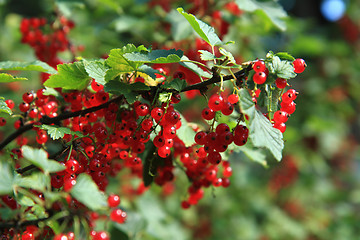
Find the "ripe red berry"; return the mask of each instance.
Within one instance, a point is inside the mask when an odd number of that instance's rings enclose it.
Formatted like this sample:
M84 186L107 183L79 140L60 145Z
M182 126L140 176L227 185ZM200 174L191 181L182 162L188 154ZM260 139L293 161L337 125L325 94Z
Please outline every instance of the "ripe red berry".
M34 94L31 92L27 92L25 93L24 93L22 97L24 102L29 103L31 103L34 99Z
M6 124L6 119L4 117L0 117L0 126L5 126Z
M281 110L277 111L274 113L274 117L273 118L275 122L280 123L284 123L288 120L289 116L289 114L287 112L283 111L279 111Z
M280 89L281 89L285 88L287 84L287 80L282 78L277 78L275 82L276 86Z
M222 109L224 101L223 97L217 94L213 94L209 99L208 103L208 107L214 111L218 111Z
M22 112L26 112L30 109L30 105L26 102L23 102L19 104L19 110Z
M113 208L117 207L120 203L120 197L118 195L114 194L110 194L108 198L108 203L109 207Z
M207 140L206 139L207 133L203 131L201 131L197 133L196 134L194 138L195 142L200 145L204 145L205 144Z
M294 71L296 73L302 73L305 69L307 66L304 60L299 58L298 58L293 61Z
M253 76L253 81L257 84L261 84L265 83L267 77L265 73L263 72L256 72Z
M125 212L120 209L114 209L110 214L110 219L115 222L120 223L120 224L125 222L127 216L126 212Z
M227 116L229 115L233 112L234 108L234 107L231 103L227 102L225 102L224 101L223 106L221 110L221 113Z
M5 102L10 109L13 109L15 106L15 104L13 100L9 99L5 101Z
M215 116L215 111L208 107L207 107L203 109L201 114L203 119L208 120L210 120L214 118Z
M257 61L253 64L253 67L254 71L258 73L259 72L265 72L266 68L266 66L264 62L264 61L259 60Z
M137 115L141 116L145 116L150 113L150 109L148 104L144 103L145 104L141 104L137 106L135 110Z
M169 147L165 145L159 148L158 149L158 154L161 158L165 158L169 156L171 152L171 151L170 147Z
M273 127L278 129L283 133L284 133L286 129L286 127L285 123L283 123L279 122L281 123L275 122L273 126L275 126Z
M239 96L236 94L232 94L228 96L228 101L229 103L234 104L238 102L239 100Z

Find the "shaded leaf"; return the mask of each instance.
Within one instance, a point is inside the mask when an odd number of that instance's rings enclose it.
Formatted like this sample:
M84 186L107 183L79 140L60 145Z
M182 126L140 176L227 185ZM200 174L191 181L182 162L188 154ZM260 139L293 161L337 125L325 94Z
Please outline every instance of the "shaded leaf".
M235 146L237 147L233 150L235 151L239 151L238 150L243 152L249 159L255 162L259 163L265 167L269 166L267 165L266 156L260 149L256 149L250 148L246 146Z
M202 21L196 18L194 15L184 12L183 8L177 8L177 11L184 16L198 35L209 44L212 46L216 46L223 45L223 43L220 39L215 32L215 29Z
M48 183L50 183L50 177L41 172L35 172L37 173L32 173L30 176L20 177L16 179L16 185L25 188L31 188L37 190L41 192L45 191L45 189Z
M183 56L183 52L181 50L177 50L173 49L167 50L161 49L163 50L154 50L150 52L145 54L136 52L130 53L125 53L124 56L127 60L134 62L149 63L163 63L161 64L170 63L174 63L179 62L182 56Z
M22 149L22 153L25 159L26 159L36 166L43 170L46 173L56 172L61 171L65 169L65 166L62 165L58 162L53 160L49 160L47 157L47 153L45 150L41 149L35 149L30 147L26 145L25 145L20 149Z
M4 100L4 98L0 97L0 113L2 112L10 115L12 114L12 110L8 107Z
M44 86L54 88L62 88L68 90L81 90L87 87L91 79L85 69L84 63L82 62L73 62L75 63L64 64L58 65L58 74L51 75L48 80L44 83Z
M105 84L104 89L107 92L119 95L123 95L127 100L129 104L135 102L138 95L135 91L139 91L143 90L147 91L151 88L143 83L138 82L131 84L124 83L117 81L113 80Z
M181 92L181 90L187 86L187 84L185 80L184 79L180 79L176 78L177 79L174 79L170 82L165 82L161 87L165 89L174 89L179 92Z
M37 71L46 73L51 74L56 74L57 72L54 68L50 66L46 63L38 60L30 62L8 61L6 61L0 62L0 70L13 70L32 71Z
M255 147L266 147L279 162L282 157L282 151L284 144L281 133L278 129L274 128L269 120L260 112L256 110L255 105L249 92L245 89L242 89L239 91L240 95L240 105L242 113L248 115L249 119L249 125L248 123L249 131L249 136L252 142Z
M7 161L1 160L0 163L0 195L12 194L14 183L15 178L14 176L14 172L10 165Z
M180 13L173 9L168 14L165 19L171 24L171 32L172 36L175 41L179 41L184 39L190 36L193 32L192 28L187 23L187 21Z
M73 197L86 206L92 210L98 210L105 209L107 206L107 199L105 195L99 190L97 185L96 184L88 174L84 173L83 173L77 176L76 183L73 187L70 192Z
M188 122L187 122L185 118L180 114L181 118L181 126L178 130L177 128L177 136L178 136L180 140L182 140L186 147L188 147L194 144L194 138L196 133L195 132L191 126L192 125Z
M189 60L186 56L183 56L181 60L180 65L181 65L189 69L198 75L198 76L206 78L211 78L212 76L209 72L205 71L196 64L195 64L191 62L185 62Z
M27 78L19 77L12 76L11 74L4 73L0 73L0 83L5 83L12 82L21 81L28 80Z
M288 16L280 4L276 1L271 0L269 1L247 0L235 0L236 3L240 9L251 12L257 11L261 11L266 14L275 26L276 26L283 31L286 29L286 24L284 20L283 19Z
M156 150L156 148L151 140L146 145L146 146L145 150L142 155L142 159L144 159L143 171L142 175L144 184L145 186L149 186L152 183L155 176L157 167L159 164L159 160L161 160L157 154L154 154Z

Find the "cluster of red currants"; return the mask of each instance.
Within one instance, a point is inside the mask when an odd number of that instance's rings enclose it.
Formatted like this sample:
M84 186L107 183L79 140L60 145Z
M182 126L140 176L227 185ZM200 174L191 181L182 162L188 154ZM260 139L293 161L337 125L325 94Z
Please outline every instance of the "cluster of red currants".
M69 49L69 41L67 35L74 26L74 22L67 19L63 16L61 16L58 21L52 22L50 25L45 18L32 18L28 19L24 18L21 23L20 28L22 35L22 43L28 44L33 48L38 59L45 62L54 67L58 64L62 63L57 56L58 52L61 52Z

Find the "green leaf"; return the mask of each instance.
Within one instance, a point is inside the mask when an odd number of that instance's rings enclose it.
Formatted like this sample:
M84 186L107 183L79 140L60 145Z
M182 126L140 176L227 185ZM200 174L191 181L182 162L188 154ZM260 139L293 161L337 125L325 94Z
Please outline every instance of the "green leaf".
M191 25L190 27L188 23L187 25L187 20L180 14L175 10L173 8L168 14L165 19L171 24L171 32L172 36L175 41L179 41L185 39L191 35L193 31Z
M291 62L295 60L295 58L293 56L286 52L279 52L274 55L277 56L281 59L284 60L292 61Z
M236 151L241 151L251 160L255 162L259 163L265 167L269 166L267 165L266 156L260 149L256 149L250 148L246 146L235 146L237 147L233 150Z
M213 54L210 52L206 50L198 50L199 53L200 51L200 59L204 61L214 61L212 60L217 59L217 57Z
M138 47L136 47L132 44L128 44L122 48L116 49L112 49L110 52L109 57L105 60L106 64L115 69L112 69L119 72L120 73L118 74L123 73L135 71L142 65L142 63L134 62L132 62L126 59L123 55L127 53L140 52L148 52L148 50L142 45Z
M57 72L54 68L50 66L46 63L38 60L30 62L6 61L0 62L0 70L13 70L32 71L37 71L46 73L51 74L56 74Z
M89 82L91 79L85 69L84 63L82 62L73 62L75 63L64 64L58 65L58 74L51 75L48 80L44 83L44 86L54 88L62 88L68 90L82 90L88 86Z
M50 96L60 97L61 95L60 93L53 88L47 87L46 86L44 92L43 90L43 95Z
M236 64L235 58L233 56L230 52L223 48L219 48L219 52L224 56L225 56L230 63L235 64Z
M170 99L171 93L169 92L163 92L159 94L159 96L158 100L163 103L168 102Z
M130 104L136 101L136 99L138 95L135 91L145 91L150 90L150 87L144 84L139 82L131 84L123 83L115 80L111 80L113 81L110 81L104 85L104 90L107 92L119 95L123 95L127 100Z
M0 114L1 112L11 115L12 113L11 109L9 108L5 102L3 97L0 97Z
M194 138L196 133L195 132L191 126L192 125L188 122L187 122L185 118L180 114L181 120L181 126L178 130L177 128L177 134L180 140L182 140L186 147L188 147L194 144Z
M138 68L138 72L141 72L146 74L150 76L151 78L156 79L156 77L155 73L160 73L159 71L154 69L147 65L143 65Z
M199 76L202 77L207 78L211 78L212 76L209 72L205 71L196 64L191 62L186 62L190 60L185 56L183 56L181 60L180 65L181 65L189 69Z
M217 35L214 28L208 25L202 21L196 18L194 15L184 12L183 8L177 8L177 11L184 16L198 35L209 44L212 46L216 46L223 45L223 43Z
M15 178L14 176L14 172L11 167L9 163L7 161L1 160L0 163L0 195L12 194L14 183Z
M291 62L283 60L283 61L277 56L273 56L272 59L273 60L269 63L268 64L269 71L274 74L278 76L276 77L287 79L296 77L296 73L294 72L294 68Z
M22 206L28 206L26 207L33 206L35 205L35 204L33 200L29 197L24 195L21 195L16 199L18 203Z
M136 52L130 53L125 53L123 56L128 60L133 62L148 63L159 63L163 64L168 63L174 63L179 62L182 56L183 56L183 52L181 50L177 50L173 49L167 50L162 49L160 50L154 50L150 52L145 54Z
M181 90L187 86L187 84L185 80L184 79L180 79L176 78L177 79L174 79L170 82L164 82L166 83L161 86L164 89L173 89L179 92L181 92Z
M107 200L105 195L99 190L97 185L96 184L88 174L84 173L83 173L77 176L76 183L73 187L70 192L73 197L79 201L92 210L96 211L97 210L106 209L107 205Z
M242 89L239 91L240 95L240 106L242 113L248 115L249 119L249 125L248 123L249 131L249 136L252 142L255 147L264 147L270 150L273 156L279 161L281 160L282 156L282 151L284 144L281 133L278 129L274 128L269 120L260 112L256 110L255 105L249 92L245 89Z
M257 11L261 11L266 14L265 15L269 17L273 24L283 31L286 30L286 24L283 19L288 16L280 4L276 1L272 0L268 1L248 0L235 0L236 3L240 9L251 12Z
M46 125L44 124L40 126L40 129L46 130L47 132L53 140L60 139L58 138L63 138L65 134L72 134L72 132L69 128L56 126L57 125Z
M108 69L105 65L105 61L104 60L100 60L92 61L83 60L85 68L86 71L91 78L95 79L96 82L103 85L106 83L105 78L106 72L109 68Z
M0 215L3 221L7 221L15 218L19 213L19 211L22 209L16 209L14 210L10 208L0 208Z
M6 83L10 82L23 81L28 80L27 78L19 77L12 76L11 74L4 73L0 73L0 83Z
M150 140L146 145L145 151L144 151L142 155L142 159L144 159L143 171L142 175L143 181L145 186L149 186L153 181L154 177L155 177L157 168L161 160L157 154L154 154L156 150L156 148L153 143Z
M45 150L41 149L35 149L30 147L26 145L25 145L21 147L24 158L26 159L36 166L43 170L46 173L56 172L61 171L65 169L65 166L62 165L58 162L53 160L49 160L47 157L47 153Z
M41 172L35 172L37 173L32 173L30 176L20 177L16 179L16 185L25 188L31 188L42 192L46 190L45 189L48 183L50 183L50 177Z

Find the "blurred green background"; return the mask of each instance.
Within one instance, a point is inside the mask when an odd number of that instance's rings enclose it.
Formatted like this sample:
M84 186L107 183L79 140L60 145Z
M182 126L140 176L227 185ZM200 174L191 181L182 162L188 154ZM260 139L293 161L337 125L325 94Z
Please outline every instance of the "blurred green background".
M88 58L98 58L107 54L109 50L130 43L156 48L169 47L187 48L188 51L195 50L194 35L175 11L178 6L192 11L201 19L214 25L218 33L224 31L223 26L213 21L214 11L220 11L222 17L230 26L227 32L221 36L226 40L234 40L236 44L227 46L239 59L245 61L263 57L269 51L286 51L296 57L304 58L308 65L304 73L289 83L301 93L296 100L297 110L289 119L284 137L285 141L284 159L279 163L269 157L267 169L239 153L233 154L229 160L233 169L230 188L209 188L198 205L187 210L181 210L180 203L186 196L188 183L183 173L179 171L174 184L161 188L155 185L142 196L127 196L126 188L138 183L128 179L125 174L111 180L109 191L123 191L123 204L130 216L126 225L109 225L112 239L182 239L299 240L360 239L360 167L359 163L360 117L358 113L360 105L360 2L355 0L284 0L279 2L289 15L280 25L273 24L265 11L244 11L236 17L224 5L230 1L200 0L187 1L163 0L86 0L82 1L48 0L0 0L0 61L11 60L25 61L37 59L29 46L21 44L20 24L22 17L45 17L51 20L58 12L75 22L76 26L69 35L73 45L86 47L79 55ZM36 89L39 85L38 74L33 74L31 80L25 83L9 84L1 88L0 95L20 101L21 93L29 89ZM71 54L64 52L60 57L66 61L71 61ZM276 12L270 11L272 18L282 16ZM100 229L104 226L100 221L96 227ZM237 2L262 2L249 0ZM283 24L287 27L285 31L281 31Z

